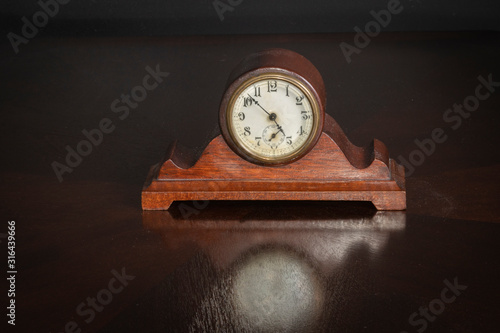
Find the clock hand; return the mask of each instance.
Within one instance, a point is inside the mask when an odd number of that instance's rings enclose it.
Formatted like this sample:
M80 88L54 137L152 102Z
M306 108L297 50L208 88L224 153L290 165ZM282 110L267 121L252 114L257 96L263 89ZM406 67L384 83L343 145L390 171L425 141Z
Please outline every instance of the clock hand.
M271 114L262 107L257 100L253 98L250 94L247 94L253 101L256 105L260 107L265 113L269 115L269 119L275 122L279 130L276 134L280 131L286 136L281 126L277 123L276 118L276 114L274 113ZM273 134L272 138L274 138L276 136Z
M281 126L278 125L278 129L282 132L285 137L286 137L286 135Z
M271 119L272 117L272 115L261 106L256 99L254 99L249 93L248 96L252 99L254 103L262 109L265 113L269 115L269 116L272 121L274 119Z
M275 138L277 134L281 131L286 138L286 135L283 130L281 126L280 125L276 125L278 126L278 131L275 133L273 133L271 139Z

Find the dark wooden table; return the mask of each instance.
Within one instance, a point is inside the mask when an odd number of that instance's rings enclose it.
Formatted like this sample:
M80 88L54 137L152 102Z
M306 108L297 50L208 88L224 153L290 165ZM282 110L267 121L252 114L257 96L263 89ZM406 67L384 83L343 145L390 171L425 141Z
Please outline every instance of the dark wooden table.
M500 81L500 48L499 33L386 33L375 38L347 63L339 46L341 42L353 43L354 34L161 38L48 38L40 36L23 46L17 56L7 44L1 46L0 67L2 163L1 167L2 254L7 261L7 220L16 222L16 325L13 332L317 332L498 332L499 305L500 177L500 87L479 88L483 98L474 106L478 77ZM141 212L139 195L149 167L159 161L169 143L175 140L199 153L217 131L218 107L229 71L248 53L273 46L293 49L309 58L324 76L328 97L327 109L354 143L363 147L376 137L386 144L393 159L413 161L407 181L407 212L376 212L370 204L318 202L187 202L174 204L168 212ZM142 102L128 106L119 99L143 84L148 68L167 72ZM92 133L107 118L114 129L95 137L97 144L85 148L83 129ZM446 111L465 101L474 111L461 116ZM67 148L84 151L86 155L66 166ZM71 169L59 181L53 169L54 161ZM447 140L430 143L433 131L441 128ZM3 305L7 306L6 284L2 292Z

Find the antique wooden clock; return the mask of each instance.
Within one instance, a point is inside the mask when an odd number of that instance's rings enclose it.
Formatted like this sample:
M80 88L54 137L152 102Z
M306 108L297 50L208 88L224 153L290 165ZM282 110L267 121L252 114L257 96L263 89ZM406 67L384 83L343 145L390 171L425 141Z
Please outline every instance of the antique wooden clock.
M308 200L371 201L378 210L402 210L406 208L406 198L404 168L391 159L384 144L376 139L368 147L360 148L352 144L332 117L326 114L326 93L321 75L311 62L297 53L282 49L270 49L247 56L231 73L219 110L220 134L209 143L200 157L195 161L174 143L170 147L164 162L152 167L142 192L142 206L144 210L167 210L173 201L200 200Z

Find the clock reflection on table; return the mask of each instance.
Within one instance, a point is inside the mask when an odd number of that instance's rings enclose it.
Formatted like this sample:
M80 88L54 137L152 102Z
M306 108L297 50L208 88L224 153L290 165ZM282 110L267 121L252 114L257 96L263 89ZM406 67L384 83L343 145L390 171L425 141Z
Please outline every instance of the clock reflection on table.
M130 317L149 318L146 323L143 319L139 328L154 331L190 331L287 332L322 331L327 327L341 329L353 324L349 318L359 317L371 285L377 279L376 264L392 238L404 233L406 218L405 211L377 211L369 203L323 202L286 202L176 202L169 211L143 211L143 228L161 235L166 252L188 259L141 301L142 309L134 309L118 322L130 320L129 325L136 322Z

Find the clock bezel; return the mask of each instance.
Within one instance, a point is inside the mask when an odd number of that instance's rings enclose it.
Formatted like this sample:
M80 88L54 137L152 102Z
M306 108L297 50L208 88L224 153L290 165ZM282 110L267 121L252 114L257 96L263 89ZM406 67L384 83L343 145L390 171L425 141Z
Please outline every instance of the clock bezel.
M277 166L291 163L298 160L303 157L314 147L322 133L324 121L324 104L317 91L311 83L303 77L297 73L283 68L274 67L256 68L244 74L237 78L227 89L222 100L220 111L220 122L221 132L228 146L239 156L252 163L268 166ZM298 87L309 101L311 105L313 116L313 123L312 132L306 142L297 150L291 154L275 158L258 155L251 151L241 144L236 136L231 129L231 113L237 99L243 90L256 82L270 79L279 79L290 83Z

